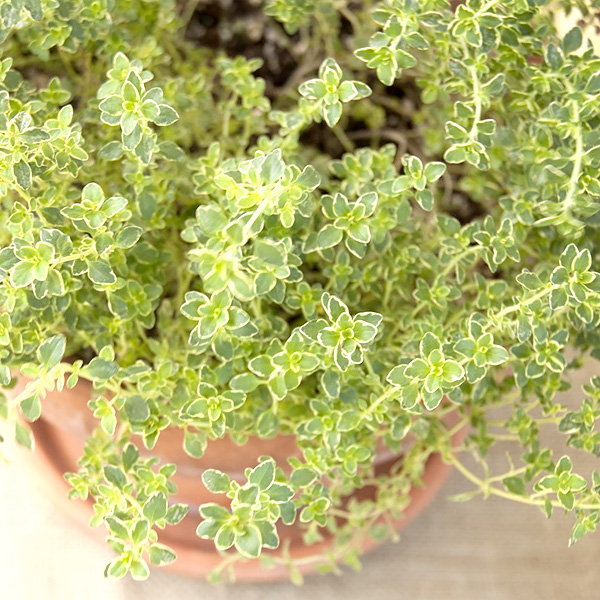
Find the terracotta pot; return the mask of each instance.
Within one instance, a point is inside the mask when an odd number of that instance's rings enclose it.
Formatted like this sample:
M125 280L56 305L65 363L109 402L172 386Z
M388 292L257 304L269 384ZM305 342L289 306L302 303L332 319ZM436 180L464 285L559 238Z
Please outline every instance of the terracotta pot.
M250 438L244 446L238 446L228 439L209 441L204 456L199 459L190 458L182 449L183 435L179 429L166 429L161 434L153 451L146 453L177 465L177 471L172 479L179 489L174 500L190 504L190 511L180 524L168 527L158 534L160 541L174 549L179 557L168 568L186 575L204 577L224 560L217 552L212 541L199 539L194 533L200 521L198 506L205 502L228 502L226 496L208 493L202 482L201 475L206 468L216 468L241 481L245 481L244 468L256 466L259 455L271 455L279 466L286 467L288 457L301 456L295 436L281 435L269 440ZM67 497L68 487L63 477L64 472L77 471L77 462L82 453L85 440L98 424L86 404L92 395L92 385L83 379L73 388L50 392L44 400L42 418L31 425L35 437L36 449L29 461L36 472L35 477L45 477L46 487L60 506L90 531L105 533L101 528L92 529L86 526L92 515L92 502L69 501ZM424 486L410 490L410 502L401 519L392 522L397 531L410 522L434 497L446 478L450 467L443 463L439 455L432 455L426 463L423 479ZM311 556L321 555L333 546L333 538L327 534L322 541L309 546L303 545L301 528L293 526L279 528L280 539L288 546L290 555L295 559L306 559ZM257 559L235 563L236 581L243 582L285 579L289 574L285 567L261 568ZM386 452L377 453L375 469L378 474L389 472L401 458ZM25 387L27 380L21 377L14 389L5 392L13 398ZM362 499L375 497L374 488L363 488L354 495ZM315 571L314 565L307 561L300 565L301 574L309 574ZM363 550L367 551L379 543L368 538L363 544ZM458 445L466 434L464 429L454 437L453 444ZM140 452L144 453L143 445L138 437Z

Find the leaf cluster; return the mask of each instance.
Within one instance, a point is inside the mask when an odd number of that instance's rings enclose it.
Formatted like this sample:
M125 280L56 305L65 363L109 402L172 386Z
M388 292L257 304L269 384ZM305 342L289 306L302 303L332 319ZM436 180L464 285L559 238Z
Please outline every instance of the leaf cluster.
M213 440L295 436L299 452L280 465L267 455L239 481L229 474L207 469L202 480L217 499L200 507L199 537L213 539L226 564L260 556L269 564L284 563L297 581L297 567L278 548L285 526L295 523L309 545L331 532L335 541L330 554L313 558L324 571L341 559L354 566L364 537L385 538L383 523L400 516L433 451L455 464L479 492L530 503L549 515L558 508L574 515L573 543L600 521L600 474L579 472L572 448L599 456L600 381L585 385L578 406L562 406L556 394L570 387L568 374L590 356L600 359L600 199L600 61L578 26L561 39L554 30L555 4L541 0L466 0L453 10L446 0L292 1L266 0L255 15L260 28L240 32L238 55L194 37L195 2L11 0L0 7L0 380L0 415L21 445L34 446L28 423L40 419L48 392L90 381L94 389L88 405L98 422L76 473L66 474L74 498L94 497L94 525L103 525L117 557L106 567L108 576L148 577L148 565L174 561L174 553L158 542L158 531L182 520L188 508L177 501L174 466L149 457L165 428L180 429L185 452L197 459ZM516 448L504 473L490 473L485 458L495 443L508 438ZM550 426L561 435L569 452L557 458L541 433ZM376 466L383 451L403 455L391 472L382 475ZM470 452L483 464L483 475L470 471L462 457ZM469 426L468 440L457 450L451 437ZM10 392L19 374L29 379L18 398ZM347 498L365 486L377 491L372 499ZM236 15L226 15L215 32L229 31Z

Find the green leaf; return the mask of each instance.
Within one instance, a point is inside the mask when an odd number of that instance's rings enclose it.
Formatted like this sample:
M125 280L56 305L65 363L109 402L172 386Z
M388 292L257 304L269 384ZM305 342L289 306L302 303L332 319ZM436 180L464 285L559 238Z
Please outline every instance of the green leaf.
M19 401L19 406L22 414L29 422L33 422L39 419L41 415L41 404L38 393L34 391L34 393L24 398Z
M162 104L158 106L160 111L158 115L153 121L156 125L163 126L167 126L172 124L176 122L179 118L178 112L171 107L165 104Z
M445 360L443 367L443 377L445 381L450 382L456 382L464 377L464 373L463 369L461 365L455 361L451 360Z
M88 276L93 283L100 285L113 285L117 280L110 264L105 260L100 259L88 262Z
M190 456L194 458L201 458L204 454L207 443L207 437L206 433L196 432L186 429L184 435L184 442L183 447L185 452Z
M159 566L163 566L171 563L176 560L177 556L175 552L168 547L159 543L155 543L150 546L148 550L149 558L152 564Z
M29 285L37 278L36 273L35 264L25 261L24 261L17 264L14 268L11 274L10 279L12 285L17 288L25 287Z
M123 86L122 91L122 97L125 102L138 103L140 99L140 93L137 87L130 81L126 81Z
M585 87L585 93L590 94L595 94L600 92L600 74L596 74L591 77L588 80Z
M492 365L499 365L505 362L509 358L509 354L507 350L503 347L494 345L490 349L487 355L487 362Z
M140 227L131 225L126 227L119 231L116 237L115 242L118 247L125 249L133 247L137 242L142 235L143 231Z
M13 173L18 185L24 190L28 190L31 186L32 182L32 171L30 165L23 161L21 161L13 165Z
M569 298L567 291L563 288L555 288L550 293L550 307L554 310L559 310L567 305Z
M174 142L168 140L160 143L159 146L159 151L161 155L165 158L170 161L180 161L185 159L186 155L184 151Z
M106 465L103 470L106 480L121 489L126 485L127 479L125 474L122 469L116 466L112 465Z
M149 133L145 133L141 138L140 142L136 145L134 151L136 156L145 164L149 164L152 158L154 150L154 137Z
M567 33L562 42L562 46L565 54L569 54L577 50L581 47L583 40L582 31L578 26L574 27Z
M560 502L564 508L568 510L572 510L574 503L574 496L572 492L561 492L559 491L557 495Z
M122 114L123 110L123 100L120 96L116 95L112 95L105 98L100 102L98 106L101 111L109 115L114 116L118 116Z
M329 127L334 127L339 121L341 117L342 113L342 105L339 101L335 103L324 107L324 117L326 122Z
M589 250L585 249L579 253L573 261L572 266L573 270L579 273L583 273L591 268L592 263L592 259Z
M517 275L516 279L518 283L528 290L535 290L539 289L543 285L539 276L531 272L527 271L523 271L523 272Z
M236 501L239 506L245 504L249 506L254 506L257 502L259 497L260 491L257 485L249 483L243 487L239 488L236 493Z
M143 136L149 137L147 132L145 134L143 129L139 123L136 123L131 131L127 134L124 133L121 138L124 149L131 151L135 151L140 145ZM135 153L139 156L138 152Z
M316 79L306 81L301 84L298 89L299 93L303 96L312 100L317 100L323 98L327 92L327 88L323 81Z
M111 534L112 535L123 540L129 540L130 537L128 528L122 520L116 517L109 516L105 520Z
M343 238L343 231L337 228L330 224L323 227L319 232L317 236L317 249L324 249L333 247L340 243Z
M510 492L518 495L525 496L526 494L526 489L524 480L520 477L512 476L501 480L506 489Z
M93 381L106 381L112 377L118 372L119 368L118 364L114 361L110 361L97 357L96 357L91 360L89 364L84 367L82 374L87 378Z
M396 77L397 70L394 66L392 62L383 62L377 66L376 72L379 79L384 85L388 86L392 86Z
M138 119L143 119L142 117L130 112L124 112L121 116L120 123L123 135L123 139L126 137L131 135L137 128L142 129Z
M405 365L400 365L391 369L386 378L387 381L393 385L400 386L406 383L407 378L405 375Z
M343 102L348 102L355 98L358 95L358 91L353 82L349 81L343 81L338 90L339 99Z
M432 392L428 392L427 390L423 390L423 402L426 408L431 411L436 409L442 401L443 395L441 389L438 389Z
M444 154L444 158L447 162L455 164L461 163L465 161L466 155L465 149L461 146L455 144L448 148Z
M231 390L237 390L245 392L252 392L262 383L260 379L251 373L246 373L235 376L230 383Z
M125 471L129 471L131 468L137 461L139 457L139 452L135 445L130 442L125 446L123 451L122 458L123 464Z
M49 134L42 129L38 128L31 128L25 132L21 135L21 139L28 144L38 144L45 141L49 139Z
M132 562L130 568L130 572L133 579L137 581L142 581L146 580L149 576L150 572L147 563L143 559L139 558Z
M276 183L282 176L284 171L285 165L281 157L281 150L278 149L266 155L261 165L261 179L267 183Z
M121 142L117 141L111 141L106 144L100 149L98 153L98 157L108 161L112 161L117 160L121 158L124 152L123 146Z
M200 506L199 509L200 516L206 519L210 519L221 522L229 520L231 515L227 509L215 503L207 503Z
M47 372L48 371L60 363L64 355L66 347L66 337L62 334L58 334L43 341L38 348L37 353L38 360Z
M112 436L115 430L116 426L116 417L114 413L106 415L101 418L101 428L107 435Z
M572 468L572 462L569 456L563 455L559 460L556 466L556 471L555 469L556 474L559 474L567 472L571 472Z
M319 344L327 348L334 348L338 343L340 339L340 334L335 328L325 327L318 335L318 340Z
M215 469L208 469L202 473L202 480L206 488L213 493L226 493L230 487L230 480L227 475Z
M415 192L415 198L423 210L427 211L431 211L434 206L434 198L432 192L429 190L423 190Z
M152 524L164 518L167 513L167 501L165 495L161 492L155 492L145 503L143 507L143 514Z
M144 519L137 521L132 531L131 538L135 545L139 545L147 541L149 535L150 529L150 525L148 521Z
M425 360L419 358L415 358L406 367L402 367L402 371L406 377L415 378L424 378L430 373L430 368L428 364ZM389 376L390 378L394 372L396 379L400 376L401 372L396 370L401 368L397 367L391 371ZM391 383L393 381L390 379Z
M34 21L41 21L43 17L43 10L41 0L24 0L23 4L25 8L29 13Z
M270 459L261 463L250 471L248 478L249 483L256 484L260 490L266 490L273 484L275 475L275 465L274 460Z
M187 514L189 510L188 506L184 504L175 504L170 506L168 510L165 518L168 524L172 525L176 525L180 523L184 518Z
M290 482L293 486L298 488L308 486L315 480L317 476L315 472L311 469L306 467L302 467L294 470L290 478Z
M102 212L105 217L109 218L113 216L122 210L127 204L127 200L119 196L113 196L104 202L102 206Z
M127 574L129 566L128 558L124 557L119 557L108 564L105 570L105 575L113 579L119 579L123 577Z
M23 423L19 420L16 420L15 425L15 439L18 444L30 450L33 450L35 446L35 440L31 430L27 425Z
M216 549L220 551L224 551L228 549L234 544L235 535L234 531L228 524L224 524L226 525L221 526L214 538L215 540L215 545Z
M93 204L99 207L104 201L105 195L100 185L94 182L85 185L82 191L82 200Z
M569 478L569 486L572 492L579 492L587 487L587 483L586 479L576 474L572 474Z
M439 162L430 162L425 166L424 170L424 174L429 184L436 182L445 172L446 170L446 164Z
M136 394L127 398L124 405L125 413L130 421L136 423L146 422L150 415L150 409L146 400L140 395Z
M371 235L368 224L364 222L356 222L350 226L347 230L348 235L354 240L362 244L366 244L370 242L371 239Z
M359 412L352 410L345 410L340 416L337 425L337 430L343 432L347 432L355 430L361 421L361 416Z
M235 534L235 548L244 556L250 558L257 558L261 552L262 540L260 530L254 525L249 525L241 532Z
M551 518L553 510L553 506L549 498L545 496L544 501L544 512L547 518Z
M263 521L258 523L259 530L260 530L262 545L268 548L275 549L279 547L279 537L277 533L277 530L274 524L267 521Z
M546 48L546 60L552 69L557 70L561 67L563 62L563 58L560 52L554 44L550 43Z
M423 337L420 345L421 351L424 356L429 357L433 352L441 347L441 344L438 338L431 332L427 332Z
M555 491L558 486L558 477L554 475L547 475L538 481L537 486L543 489L550 489Z

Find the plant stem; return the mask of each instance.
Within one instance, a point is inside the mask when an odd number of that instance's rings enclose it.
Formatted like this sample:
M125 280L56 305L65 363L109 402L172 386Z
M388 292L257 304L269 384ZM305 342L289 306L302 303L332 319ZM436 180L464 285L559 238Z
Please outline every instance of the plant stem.
M535 497L525 496L500 489L489 484L491 480L484 480L478 477L459 461L457 457L450 454L444 457L446 461L450 463L466 478L478 487L485 497L492 495L521 503L542 507L546 504L545 499L539 499ZM576 503L574 507L586 510L596 510L600 509L600 503ZM551 500L550 502L553 507L563 509L565 507L557 500ZM498 476L494 481L500 479ZM510 475L506 474L502 478Z
M512 306L506 307L494 315L497 319L501 319L507 315L520 310L520 309L533 303L543 298L549 294L553 289L558 289L559 285L552 285L548 288L545 288L540 291L527 299Z
M579 180L582 170L582 161L584 153L583 138L583 134L580 119L579 104L574 100L570 102L573 113L573 121L577 123L575 132L575 138L576 144L573 168L569 182L569 186L564 201L564 212L567 217L572 216L572 209L575 201Z

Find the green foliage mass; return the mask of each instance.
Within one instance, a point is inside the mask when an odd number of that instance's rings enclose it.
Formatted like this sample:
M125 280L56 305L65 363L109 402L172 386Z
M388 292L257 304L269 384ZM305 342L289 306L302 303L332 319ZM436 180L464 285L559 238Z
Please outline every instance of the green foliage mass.
M402 513L431 453L439 452L483 492L574 515L573 543L600 520L600 474L578 472L569 456L555 456L539 435L547 426L561 434L567 446L600 456L600 378L590 380L577 407L563 407L555 395L569 387L567 374L591 354L600 358L600 275L593 269L600 252L600 61L578 27L559 40L554 29L551 3L543 0L469 0L453 8L447 0L285 0L265 0L259 8L239 1L239 13L225 8L212 31L197 23L206 3L147 0L11 0L0 5L0 384L9 389L18 371L32 380L16 401L0 396L0 413L22 445L34 444L26 423L40 418L47 390L75 385L80 378L94 382L90 408L99 422L76 472L67 475L73 498L95 498L93 525L104 525L116 556L105 573L147 578L149 566L171 563L176 555L158 541L157 531L182 520L189 507L176 503L175 468L139 452L142 443L150 451L166 427L182 429L186 453L196 458L216 438L295 436L301 453L283 465L266 456L240 482L212 469L203 474L208 490L226 495L227 503L200 506L199 537L213 539L226 564L262 555L265 565L284 562L299 579L295 564L276 549L285 524L300 523L307 545L332 531L336 541L330 555L312 557L324 571L340 560L355 566L362 539L390 535L382 523ZM491 446L510 438L518 448L504 473L490 473L484 461ZM394 472L376 476L374 466L382 447L404 456ZM367 484L377 487L374 499L346 502L345 496ZM481 476L467 468L461 458L471 454L485 465ZM470 425L470 435L460 448L451 448L452 435ZM561 2L566 11L576 4L591 19L587 3Z

